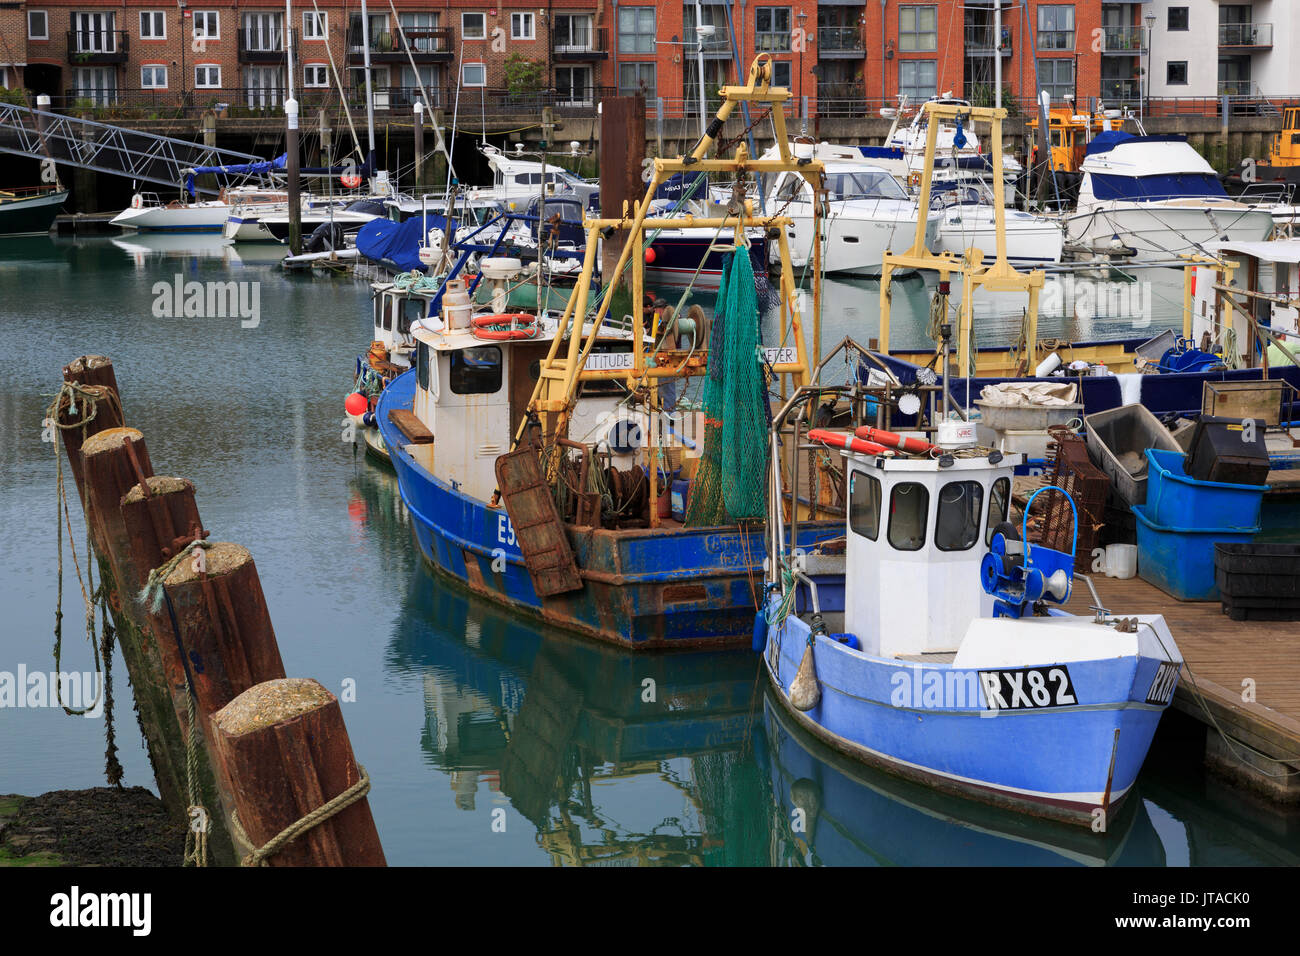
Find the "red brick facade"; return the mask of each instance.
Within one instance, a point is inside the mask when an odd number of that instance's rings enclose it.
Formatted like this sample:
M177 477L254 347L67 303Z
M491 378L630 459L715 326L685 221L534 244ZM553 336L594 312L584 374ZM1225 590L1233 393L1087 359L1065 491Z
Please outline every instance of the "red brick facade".
M605 91L640 89L664 100L670 115L698 110L699 43L692 0L549 0L544 4L395 0L415 70L386 0L370 3L372 64L379 109L408 107L421 81L435 104L446 105L460 75L467 89L484 88L483 97L529 88L556 91L561 104L592 106ZM279 103L284 83L284 5L248 0L190 0L182 6L140 0L43 0L0 11L0 57L6 84L42 93L107 101L110 97L218 99L255 106ZM872 112L904 91L914 100L931 91L990 97L993 69L992 4L971 0L864 0L858 4L737 0L728 4L703 4L705 90L737 80L737 61L744 70L757 52L768 52L778 65L778 79L820 112ZM1081 103L1103 94L1103 73L1112 93L1137 74L1138 56L1117 55L1114 37L1141 31L1141 3L1106 4L1109 35L1102 32L1103 5L1092 0L1064 3L1028 2L1003 13L1003 81L1013 98L1033 97L1035 48L1042 83L1059 103L1067 92ZM334 87L327 48L346 88L358 84L361 62L358 1L317 0L328 39L307 35L312 4L293 4L294 89ZM510 60L531 61L532 75L508 75ZM215 26L215 35L194 37L195 22Z

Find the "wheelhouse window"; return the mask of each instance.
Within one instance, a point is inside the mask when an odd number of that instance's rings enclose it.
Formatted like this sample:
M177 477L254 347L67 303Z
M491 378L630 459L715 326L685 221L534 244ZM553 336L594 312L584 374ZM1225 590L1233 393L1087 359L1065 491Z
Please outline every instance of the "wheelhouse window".
M881 508L881 484L874 476L861 472L854 472L850 479L850 527L854 532L874 541L878 538Z
M977 481L952 481L940 488L935 531L935 545L942 551L968 551L978 541L983 507L983 488Z
M927 487L919 483L905 482L895 485L891 493L888 533L889 544L898 551L919 551L925 544L929 503Z
M493 394L500 390L502 382L502 352L498 346L480 346L451 352L450 357L450 368L449 383L452 392L460 395L479 394Z
M416 351L417 381L419 387L426 392L430 390L431 368L433 357L431 348L425 343L419 342Z
M999 523L1009 519L1008 505L1010 496L1010 482L1008 478L1003 477L997 479L992 485L990 493L990 500L985 539L986 545L991 544L995 529Z

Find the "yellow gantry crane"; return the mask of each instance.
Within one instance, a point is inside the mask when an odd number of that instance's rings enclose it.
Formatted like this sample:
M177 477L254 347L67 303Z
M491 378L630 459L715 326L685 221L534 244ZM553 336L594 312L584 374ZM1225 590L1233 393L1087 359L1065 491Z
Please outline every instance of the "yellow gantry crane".
M929 214L934 163L939 126L944 119L988 122L991 126L989 141L992 154L992 173L997 193L1003 183L1002 122L1007 115L1005 109L985 108L953 103L926 102L922 107L927 117L927 135L914 241L910 249L900 254L888 252L883 256L880 298L880 346L883 354L889 354L890 318L890 289L893 272L902 269L937 271L941 283L949 283L953 275L961 276L962 298L958 336L958 367L963 370L970 368L973 316L973 294L978 287L1003 292L1024 291L1028 296L1026 339L1032 349L1037 340L1038 296L1045 282L1045 271L1020 272L1011 265L1006 254L1005 205L995 200L996 258L990 266L984 266L982 250L971 247L961 258L948 253L936 255L927 248L925 240ZM940 294L946 315L948 297L941 290Z

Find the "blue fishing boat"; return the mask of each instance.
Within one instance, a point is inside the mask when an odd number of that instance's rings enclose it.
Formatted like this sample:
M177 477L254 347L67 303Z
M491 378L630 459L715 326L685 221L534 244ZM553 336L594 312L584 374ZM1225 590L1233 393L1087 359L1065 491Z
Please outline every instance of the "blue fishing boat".
M1176 688L1182 657L1162 615L1068 615L1062 608L1071 595L1075 554L1029 542L1024 521L1017 530L1008 520L1014 458L986 450L931 447L919 458L847 434L813 431L807 437L841 449L849 496L843 546L796 554L781 545L782 520L774 507L770 548L779 555L768 577L768 603L754 635L778 699L804 728L848 755L938 789L1065 822L1101 825L1131 791L1161 716ZM773 424L774 437L791 408L804 396L797 392ZM779 443L773 440L773 474L780 474ZM898 436L885 431L872 436L899 445Z
M651 216L656 190L670 175L690 171L714 146L714 137L705 134L687 158L654 161L653 177L635 212L616 219L586 219L583 268L563 314L523 313L475 305L467 294L437 294L411 300L421 312L399 316L414 347L414 368L394 378L379 397L372 415L390 457L425 560L480 594L579 633L635 648L744 644L760 602L766 538L762 529L769 391L785 376L802 386L809 374L794 274L785 251L779 286L786 323L780 340L760 341L759 290L749 233L787 227L787 217L759 215L740 198L706 218ZM680 315L664 322L634 307L631 317L610 316L614 288L628 270L632 303L645 301L644 267L650 234L684 228L683 221L714 236L706 252L725 255L725 284L709 332ZM756 57L746 86L726 87L715 130L745 100L769 102L790 94L770 86L770 57ZM597 297L592 284L598 241L616 229L629 235L613 273ZM788 543L806 549L837 533L837 521L806 521ZM707 378L702 405L678 406L692 376ZM821 163L799 162L787 151L775 165L816 179ZM674 512L672 496L689 497L689 505ZM744 173L744 152L738 150L733 170Z

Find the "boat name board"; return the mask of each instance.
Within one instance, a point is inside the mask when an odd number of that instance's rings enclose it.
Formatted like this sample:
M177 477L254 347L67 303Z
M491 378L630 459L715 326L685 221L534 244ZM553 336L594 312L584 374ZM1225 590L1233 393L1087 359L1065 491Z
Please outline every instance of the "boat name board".
M1146 703L1156 705L1167 705L1172 698L1180 668L1178 664L1167 662L1161 662L1146 697Z
M590 353L584 365L584 369L592 371L626 371L634 369L634 356L632 352L614 352Z
M1049 667L978 671L985 693L988 709L997 710L1034 709L1078 705L1068 670L1064 665Z
M765 347L764 351L766 363L770 365L783 364L794 364L797 360L797 355L795 347L791 346L784 346L782 347Z

